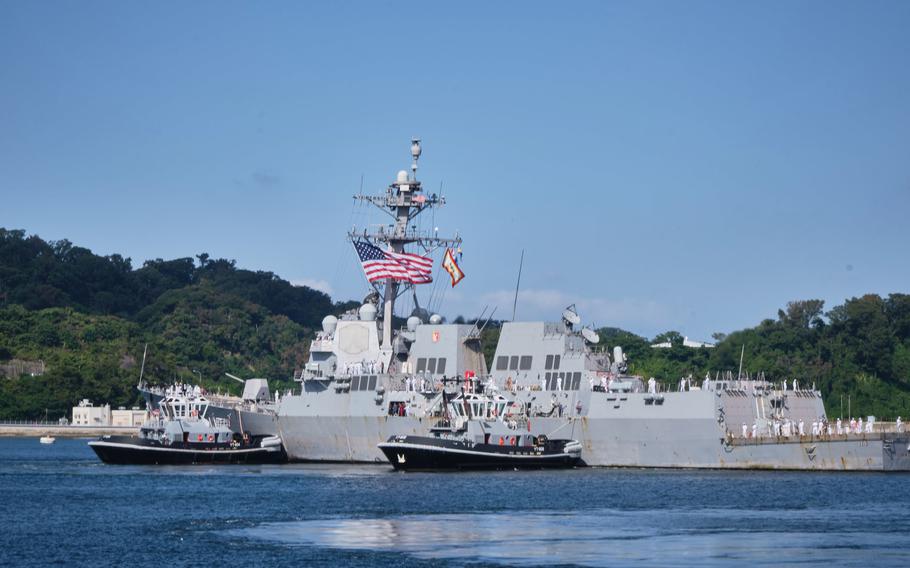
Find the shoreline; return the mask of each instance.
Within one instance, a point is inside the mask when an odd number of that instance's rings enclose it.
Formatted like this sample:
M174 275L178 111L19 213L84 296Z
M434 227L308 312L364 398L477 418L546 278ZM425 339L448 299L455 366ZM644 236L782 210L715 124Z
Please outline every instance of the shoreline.
M4 425L0 424L0 437L41 437L48 434L55 437L66 438L95 438L106 435L137 435L140 427L108 426L84 426L36 424L28 424Z

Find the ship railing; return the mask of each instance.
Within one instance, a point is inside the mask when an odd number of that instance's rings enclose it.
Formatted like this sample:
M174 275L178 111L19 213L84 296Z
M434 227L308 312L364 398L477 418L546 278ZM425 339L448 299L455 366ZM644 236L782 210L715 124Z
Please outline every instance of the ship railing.
M735 445L756 445L778 443L806 443L836 441L847 441L880 440L891 434L903 434L909 432L905 424L898 425L894 422L883 423L877 421L871 432L864 429L859 432L852 430L839 433L835 432L831 434L824 433L816 434L811 433L802 435L795 433L789 436L783 435L778 436L760 432L755 436L748 435L744 438L739 433L727 432L726 442Z

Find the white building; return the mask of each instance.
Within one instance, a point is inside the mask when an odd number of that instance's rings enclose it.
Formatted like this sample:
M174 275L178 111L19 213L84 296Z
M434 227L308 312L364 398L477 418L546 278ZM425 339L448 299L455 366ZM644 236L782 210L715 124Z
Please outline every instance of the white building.
M73 417L72 424L80 426L111 426L111 410L109 405L101 406L94 406L88 399L84 399L79 402L78 406L73 407Z
M687 337L684 337L683 346L693 348L714 348L715 345L707 342L703 342L699 341L691 340Z
M111 412L111 425L119 427L137 427L142 425L147 419L148 415L147 411L141 410L138 406L131 409L126 409L122 407Z

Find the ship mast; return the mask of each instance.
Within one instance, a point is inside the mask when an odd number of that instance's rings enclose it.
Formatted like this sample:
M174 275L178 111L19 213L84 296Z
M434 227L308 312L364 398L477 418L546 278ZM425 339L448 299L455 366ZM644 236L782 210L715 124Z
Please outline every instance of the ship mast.
M353 230L347 235L352 242L359 240L366 241L381 248L385 247L394 252L405 252L405 245L416 245L419 250L407 251L428 256L441 247L454 247L460 245L461 239L457 234L452 238L441 238L434 232L420 232L410 222L427 209L444 205L446 199L438 194L424 195L422 186L416 177L418 162L422 150L420 140L416 138L411 140L411 151L412 161L410 174L403 170L398 173L396 181L388 186L384 195L373 196L360 194L354 196L354 200L370 203L391 216L394 220L393 224L371 232ZM394 303L399 295L415 285L388 278L380 283L375 281L372 285L382 299L382 348L391 349Z

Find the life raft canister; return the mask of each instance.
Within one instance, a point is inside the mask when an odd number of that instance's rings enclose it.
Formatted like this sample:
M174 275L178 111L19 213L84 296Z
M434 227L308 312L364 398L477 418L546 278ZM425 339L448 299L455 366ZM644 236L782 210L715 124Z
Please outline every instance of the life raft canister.
M517 441L515 436L512 436L511 439L511 445L515 446L516 444L517 446Z
M198 437L198 441L202 442L204 438L205 437L201 434L199 434Z
M499 445L502 446L504 445L504 438L501 436L499 439Z
M208 437L208 441L210 442L214 442L215 438L215 437L213 434L209 434Z

